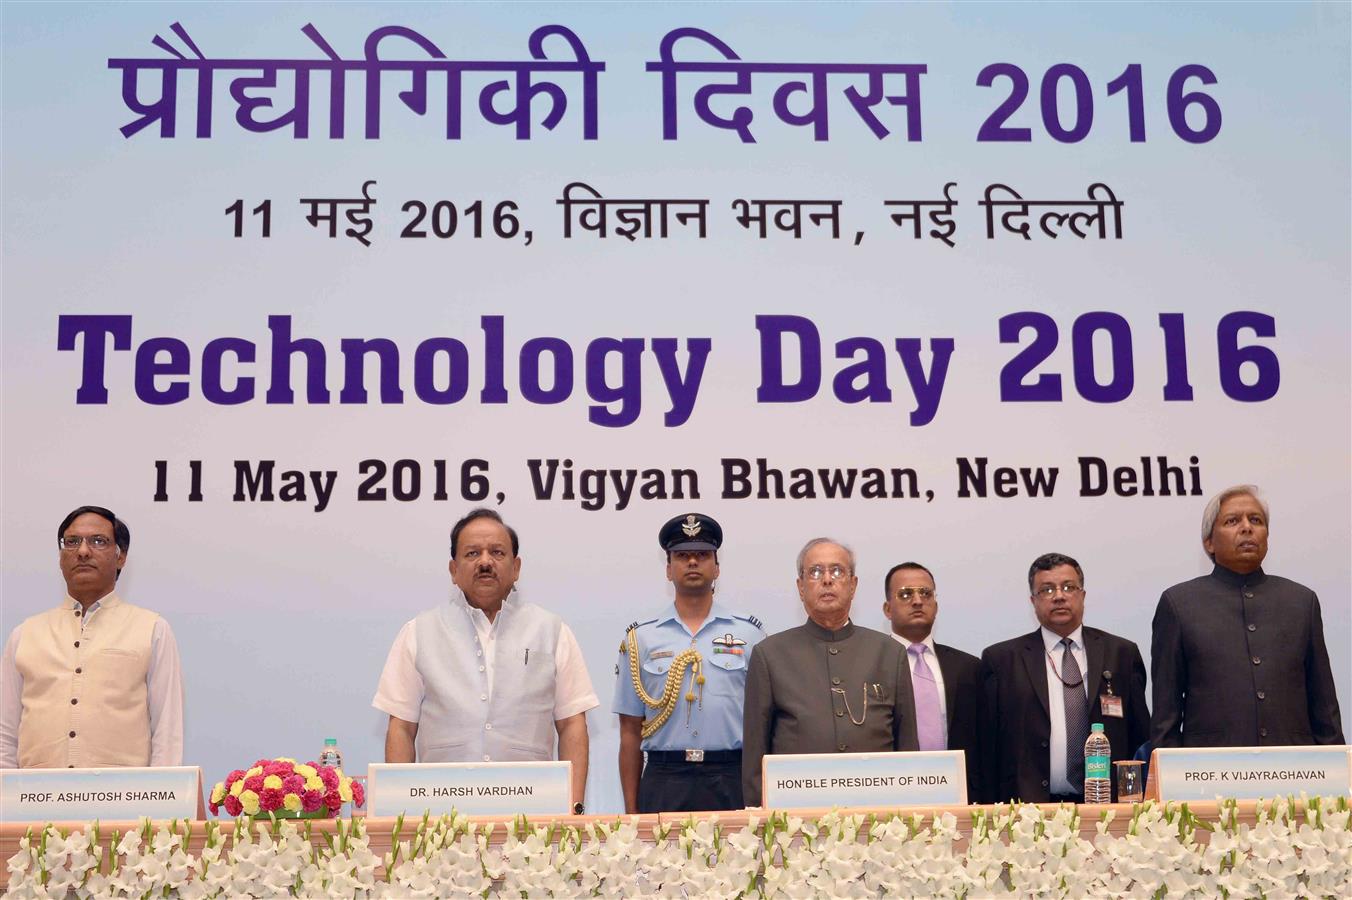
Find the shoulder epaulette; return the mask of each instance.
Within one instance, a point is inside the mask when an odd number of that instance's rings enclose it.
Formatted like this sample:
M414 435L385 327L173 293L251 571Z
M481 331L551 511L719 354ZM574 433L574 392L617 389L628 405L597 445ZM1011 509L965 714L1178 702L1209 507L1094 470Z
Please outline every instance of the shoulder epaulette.
M641 622L636 620L625 629L625 636L622 640L619 649L620 654L626 653L628 648L628 635L640 626L649 624L658 620L653 619Z
M743 615L733 614L733 619L740 619L748 622L758 629L764 631L763 623L756 617L751 615Z

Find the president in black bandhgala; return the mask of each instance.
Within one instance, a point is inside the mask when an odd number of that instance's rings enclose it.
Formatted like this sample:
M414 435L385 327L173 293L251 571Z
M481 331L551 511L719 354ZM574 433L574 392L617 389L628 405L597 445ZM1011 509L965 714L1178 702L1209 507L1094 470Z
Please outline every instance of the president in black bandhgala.
M844 545L827 537L810 540L797 556L797 587L808 618L804 624L765 638L752 651L746 682L743 722L743 797L748 805L762 804L762 761L767 754L887 752L918 749L913 688L905 651L885 634L854 624L850 615L857 582L855 553Z

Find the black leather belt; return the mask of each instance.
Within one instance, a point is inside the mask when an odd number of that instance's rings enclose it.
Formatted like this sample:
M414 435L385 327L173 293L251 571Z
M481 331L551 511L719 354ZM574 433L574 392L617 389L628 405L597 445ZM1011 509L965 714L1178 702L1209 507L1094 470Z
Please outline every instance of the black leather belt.
M696 764L740 764L742 757L742 750L678 750L676 751L647 751L648 761L665 764L689 763Z

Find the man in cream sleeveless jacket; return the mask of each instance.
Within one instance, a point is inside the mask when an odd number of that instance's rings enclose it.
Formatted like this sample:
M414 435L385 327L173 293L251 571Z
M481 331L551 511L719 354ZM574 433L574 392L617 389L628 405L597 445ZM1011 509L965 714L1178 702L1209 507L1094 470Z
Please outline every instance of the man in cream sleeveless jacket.
M555 732L558 736L558 758L572 762L572 795L576 811L581 811L588 766L588 736L585 713L599 704L575 636L557 615L511 595L521 567L518 535L492 509L474 509L452 527L450 573L455 587L449 600L405 623L391 648L372 705L389 715L385 749L385 762L543 761L553 757Z
M124 602L115 594L115 584L127 557L131 536L126 524L104 507L83 506L68 514L57 530L60 565L68 595L58 607L27 619L9 635L0 663L0 768L46 768L180 765L182 761L183 721L181 674L176 641L166 621L156 614Z

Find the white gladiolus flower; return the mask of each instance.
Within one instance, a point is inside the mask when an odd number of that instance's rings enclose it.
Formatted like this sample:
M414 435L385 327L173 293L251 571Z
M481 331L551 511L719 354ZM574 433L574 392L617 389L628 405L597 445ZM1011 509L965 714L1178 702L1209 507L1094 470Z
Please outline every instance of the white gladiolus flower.
M1212 825L1198 824L1182 805L1142 804L1134 809L1125 835L1114 837L1107 826L1112 815L1082 823L1073 807L1043 810L1027 805L975 813L969 835L960 835L952 813L927 821L917 814L870 819L834 810L812 821L775 815L726 832L715 818L659 827L650 842L640 839L635 819L562 829L516 822L502 846L489 846L490 828L475 828L462 816L425 820L382 864L358 825L335 844L312 843L294 822L254 830L242 819L232 841L215 832L197 854L187 852L184 830L146 825L123 836L107 853L83 830L64 837L52 828L18 840L18 851L8 860L10 897L134 897L167 895L188 898L261 896L398 897L486 896L723 897L982 897L996 895L1121 898L1246 896L1287 897L1344 897L1352 880L1352 817L1343 798L1295 804L1284 800L1258 805L1255 824L1239 824L1237 804L1223 804ZM110 855L108 872L97 871L103 856Z

